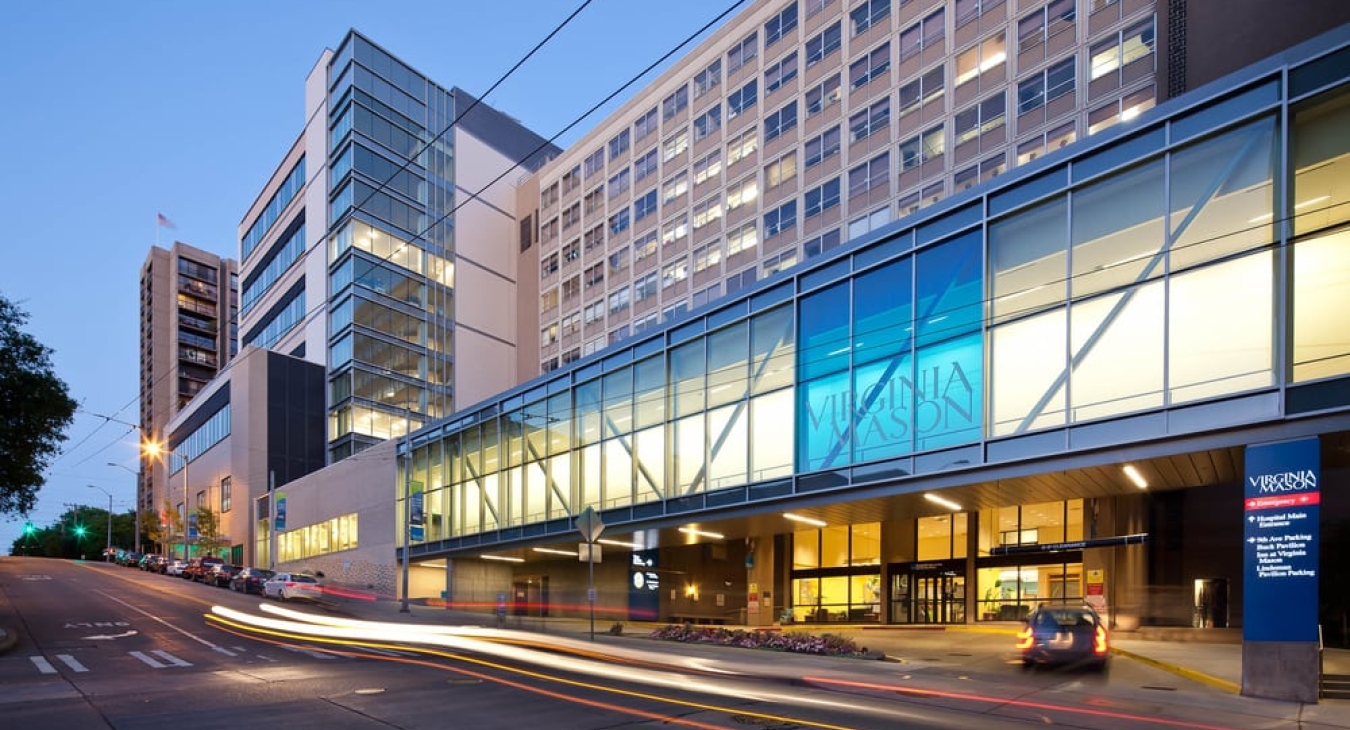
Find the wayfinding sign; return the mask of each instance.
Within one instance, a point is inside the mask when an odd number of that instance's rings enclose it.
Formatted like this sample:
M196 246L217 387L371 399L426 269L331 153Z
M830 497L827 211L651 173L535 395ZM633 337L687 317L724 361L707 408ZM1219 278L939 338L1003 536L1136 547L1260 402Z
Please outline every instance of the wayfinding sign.
M1318 581L1320 502L1320 441L1315 438L1248 446L1245 453L1244 513L1244 595L1243 636L1245 641L1318 641Z

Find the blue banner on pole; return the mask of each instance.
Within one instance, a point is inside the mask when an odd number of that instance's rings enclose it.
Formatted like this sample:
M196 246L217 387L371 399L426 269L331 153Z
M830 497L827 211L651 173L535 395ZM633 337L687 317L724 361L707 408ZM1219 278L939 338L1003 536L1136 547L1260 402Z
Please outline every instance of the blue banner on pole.
M189 539L196 539L199 537L198 524L198 514L195 512L189 514L188 519L188 535Z
M274 527L278 532L286 530L286 496L284 492L275 492L275 498L276 502Z
M409 540L413 542L419 542L424 540L424 495L418 484L414 483L416 490L410 495Z
M1248 446L1245 453L1244 512L1244 587L1243 636L1245 641L1318 641L1318 582L1320 502L1320 443L1316 437L1303 440Z

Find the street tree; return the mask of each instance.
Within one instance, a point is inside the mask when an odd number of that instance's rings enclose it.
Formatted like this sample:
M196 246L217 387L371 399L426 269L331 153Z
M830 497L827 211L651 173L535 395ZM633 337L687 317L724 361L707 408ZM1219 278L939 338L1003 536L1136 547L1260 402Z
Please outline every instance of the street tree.
M209 507L203 506L197 509L198 545L203 554L214 554L226 545L222 536L219 515Z
M64 431L71 424L77 404L69 395L67 385L55 375L50 357L52 350L22 329L28 318L28 314L0 293L0 413L4 414L0 419L0 514L25 514L34 507L39 489L46 482L43 473L66 438Z

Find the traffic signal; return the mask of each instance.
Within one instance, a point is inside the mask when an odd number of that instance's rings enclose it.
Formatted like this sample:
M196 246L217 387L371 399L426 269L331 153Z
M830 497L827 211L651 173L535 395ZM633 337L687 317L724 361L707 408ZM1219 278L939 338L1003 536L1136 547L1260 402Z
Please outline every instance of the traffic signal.
M83 538L86 533L86 527L82 525L76 525L74 528L74 532L77 538Z
M25 536L31 536L35 534L36 530L35 526L33 525L31 521L25 522L24 531Z

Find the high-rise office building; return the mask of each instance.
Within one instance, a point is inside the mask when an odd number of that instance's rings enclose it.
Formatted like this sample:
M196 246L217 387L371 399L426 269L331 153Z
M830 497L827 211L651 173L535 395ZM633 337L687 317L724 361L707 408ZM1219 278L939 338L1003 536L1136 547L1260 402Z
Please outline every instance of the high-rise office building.
M507 116L458 89L441 87L352 30L334 50L324 50L305 84L305 125L241 220L239 232L238 339L241 353L236 363L168 424L164 441L179 454L168 475L192 512L205 507L220 519L209 549L230 552L232 560L271 562L272 536L287 483L455 411L456 403L479 401L518 382L515 347L516 184L558 149ZM357 542L356 521L343 516L343 539L278 543L275 554L282 560ZM367 526L387 533L388 524Z
M547 372L644 331L1039 157L1134 117L1155 105L1350 19L1350 5L1317 1L1289 14L1266 2L1202 3L1168 0L763 0L743 11L538 173L538 199L521 201L520 212L537 218L538 246L522 247L522 285L521 372Z
M142 434L149 439L162 439L166 425L221 371L237 349L236 329L238 296L237 262L177 241L168 248L153 246L141 268L140 284L140 421ZM163 491L164 464L154 460L144 460L137 481L137 513L162 510L169 495Z
M241 342L319 362L328 368L328 444L332 462L453 411L457 401L481 399L515 382L515 311L500 304L514 300L514 182L558 150L517 122L459 89L439 86L353 30L313 68L306 86L306 127L240 225ZM470 353L474 367L456 367L457 352Z

